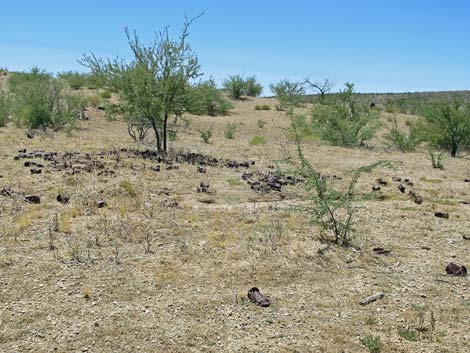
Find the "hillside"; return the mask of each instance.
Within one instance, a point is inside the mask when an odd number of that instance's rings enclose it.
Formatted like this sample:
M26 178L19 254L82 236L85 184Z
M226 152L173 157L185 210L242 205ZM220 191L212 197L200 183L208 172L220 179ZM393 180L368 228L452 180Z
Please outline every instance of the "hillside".
M375 170L359 179L355 247L342 248L325 241L297 206L307 205L307 196L302 183L282 185L281 192L265 186L253 191L247 181L264 186L277 170L287 172L296 160L296 149L285 130L290 124L284 112L276 111L274 98L260 98L234 102L234 111L225 117L192 116L189 124L180 123L180 131L167 161L147 151L152 145L136 145L128 136L124 122L106 120L103 111L91 107L86 111L91 120L80 122L79 128L68 133L43 133L31 139L12 124L0 129L0 286L0 351L11 352L307 352L366 352L361 339L379 335L383 352L463 352L470 339L470 284L467 277L446 276L447 263L469 264L470 205L461 203L470 199L468 158L449 158L444 161L445 170L433 169L426 150L410 153L391 152L377 139L371 149L349 149L330 146L312 137L304 146L306 156L334 186L344 189L351 177L351 170L382 160L391 161L393 168ZM248 301L247 290L257 286L273 303L265 309ZM385 298L361 307L360 300L381 291ZM226 139L223 135L229 122L236 123L235 139ZM198 131L211 128L214 134L209 143L203 142ZM409 179L405 193L401 193L394 178ZM380 177L385 183L374 198L369 195ZM423 204L416 204L407 193L411 190L423 197ZM24 202L27 195L40 196L40 204ZM270 105L272 110L254 111L257 104ZM449 213L449 219L434 217L437 211ZM415 117L401 114L401 122ZM381 118L387 124L387 112Z

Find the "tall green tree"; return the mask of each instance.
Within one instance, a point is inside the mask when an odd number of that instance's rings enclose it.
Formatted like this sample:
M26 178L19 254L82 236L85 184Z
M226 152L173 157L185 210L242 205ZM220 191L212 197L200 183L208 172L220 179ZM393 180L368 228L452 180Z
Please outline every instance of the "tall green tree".
M121 58L111 59L98 58L94 53L84 55L80 62L91 70L93 76L97 78L101 85L120 95L119 112L135 123L140 121L143 126L149 123L155 134L157 150L163 153L167 152L168 127L170 118L181 116L187 109L187 96L193 81L201 75L199 62L196 54L192 49L188 41L189 27L200 15L191 19L186 18L179 37L175 39L171 38L168 27L158 32L153 42L145 46L139 39L135 31L131 33L126 29L126 36L134 58L129 62Z
M424 120L421 120L418 125L424 140L438 148L449 149L452 157L456 157L461 150L470 150L470 107L457 100L450 102L441 101L432 103L424 110L423 114Z

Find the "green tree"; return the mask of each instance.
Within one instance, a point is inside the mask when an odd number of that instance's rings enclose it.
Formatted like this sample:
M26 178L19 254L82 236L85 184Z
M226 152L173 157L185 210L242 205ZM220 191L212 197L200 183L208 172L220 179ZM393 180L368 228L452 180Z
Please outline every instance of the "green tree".
M13 73L8 81L8 86L13 98L12 107L13 115L18 125L22 125L32 129L43 128L50 128L57 130L67 127L71 127L75 124L78 108L75 99L65 93L61 84L48 73L36 67L29 72L17 73Z
M321 138L335 145L344 146L353 146L361 145L366 141L371 139L380 125L378 112L370 109L367 105L363 105L357 104L355 100L354 85L351 83L346 83L346 88L340 92L341 100L333 105L323 105L315 107L312 111L312 124L319 132Z
M248 76L245 81L245 85L246 95L250 97L256 97L260 96L263 91L263 86L257 81L256 76Z
M302 96L305 95L305 89L302 83L298 82L293 82L289 80L285 79L275 84L271 84L270 87L271 90L276 96L279 101L279 108L284 109L299 106L302 101Z
M201 82L191 87L189 91L187 104L188 108L188 112L198 115L203 115L205 114L213 116L223 115L227 115L232 106L230 102L225 98L223 94L216 86L215 82L212 78Z
M423 114L424 119L419 122L418 125L423 140L438 148L449 149L452 157L456 157L461 150L468 150L470 147L470 109L468 105L464 105L460 100L455 100L451 102L440 101L431 103L424 111Z
M186 18L179 38L171 39L168 27L157 33L155 40L149 45L142 44L135 31L131 34L126 28L126 36L134 58L129 62L123 59L104 59L96 57L93 53L83 57L80 62L90 69L92 73L104 87L119 94L121 99L120 107L121 113L129 119L142 121L144 126L147 122L152 128L156 139L157 151L167 153L168 126L170 117L179 117L187 110L188 94L193 80L200 76L200 67L196 53L192 49L188 42L189 28L192 22L200 16L190 19Z
M244 79L241 75L232 75L228 77L228 78L224 80L223 85L224 90L226 91L229 96L230 97L234 99L240 99L241 97L242 96L246 94L246 83Z

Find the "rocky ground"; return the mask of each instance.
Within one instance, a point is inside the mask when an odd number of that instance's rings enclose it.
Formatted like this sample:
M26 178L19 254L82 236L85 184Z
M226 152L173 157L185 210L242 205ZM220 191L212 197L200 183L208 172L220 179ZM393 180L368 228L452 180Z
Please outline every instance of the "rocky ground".
M148 145L134 145L122 123L107 121L99 109L88 109L89 120L70 133L41 133L30 140L23 130L11 125L0 130L0 352L367 352L367 338L379 336L383 352L464 352L470 344L470 278L445 274L448 262L470 265L470 206L463 202L470 202L469 159L445 159L445 170L433 169L426 150L406 154L388 150L377 139L371 149L347 149L329 146L312 137L304 145L306 155L334 187L345 188L355 168L382 160L390 161L394 167L378 169L360 178L358 188L355 247L341 248L323 240L317 227L310 225L308 217L295 207L308 204L303 184L289 174L289 157L295 162L295 149L286 131L288 121L283 112L275 111L275 99L258 99L235 103L234 113L226 117L192 117L192 124L181 131L166 159L152 153ZM248 301L247 291L256 286L270 299L271 305L264 308ZM223 138L228 122L236 122L237 130L234 140ZM360 305L360 300L382 291L385 297L367 305ZM213 129L209 145L202 142L197 129ZM271 111L254 111L255 104L272 105ZM265 137L265 144L249 144L256 135ZM414 117L399 116L401 124ZM373 186L381 186L371 198Z

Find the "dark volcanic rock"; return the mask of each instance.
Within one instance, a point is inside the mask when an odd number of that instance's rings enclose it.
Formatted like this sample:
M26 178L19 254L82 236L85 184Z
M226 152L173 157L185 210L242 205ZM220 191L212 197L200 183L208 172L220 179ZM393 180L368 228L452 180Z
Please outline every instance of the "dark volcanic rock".
M25 200L31 203L38 204L40 204L40 197L35 195L26 195L25 198Z
M435 217L447 219L449 219L449 213L447 212L442 212L438 211L434 213Z
M465 266L460 266L451 262L451 263L448 264L446 268L446 273L449 275L464 276L467 274L467 270Z

